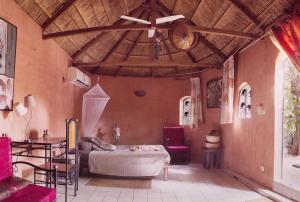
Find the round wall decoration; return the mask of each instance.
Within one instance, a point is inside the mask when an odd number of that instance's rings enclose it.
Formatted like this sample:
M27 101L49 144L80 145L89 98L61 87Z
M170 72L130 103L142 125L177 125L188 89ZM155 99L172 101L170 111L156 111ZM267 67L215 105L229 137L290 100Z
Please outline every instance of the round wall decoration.
M133 93L138 97L144 97L146 94L146 92L142 90L137 90Z
M180 19L182 20L178 20L173 23L174 28L170 30L169 29L168 35L171 42L175 48L185 51L190 50L196 46L199 42L199 34L195 32L193 32L190 26L191 25L193 25L191 21L186 19Z

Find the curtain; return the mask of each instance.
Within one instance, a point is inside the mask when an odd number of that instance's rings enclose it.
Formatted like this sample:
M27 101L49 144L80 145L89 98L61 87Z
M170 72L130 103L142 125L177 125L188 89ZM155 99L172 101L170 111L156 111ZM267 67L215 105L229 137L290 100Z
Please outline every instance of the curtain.
M83 95L82 114L82 131L83 137L92 136L97 136L98 130L98 123L101 116L109 99L110 99L108 95L102 89L99 84L96 84L96 85Z
M221 124L229 124L233 122L233 111L234 91L234 57L232 56L224 63L223 76L222 96L221 113Z
M273 28L272 31L274 36L272 40L274 42L275 40L275 45L285 52L293 63L294 63L296 67L300 72L300 16L293 14L291 18L283 21L284 22L281 22L279 27ZM275 38L276 40L273 39Z
M191 108L192 126L193 128L197 128L201 122L202 124L203 122L203 114L202 110L201 93L200 78L196 77L198 78L191 78L191 97L192 103Z

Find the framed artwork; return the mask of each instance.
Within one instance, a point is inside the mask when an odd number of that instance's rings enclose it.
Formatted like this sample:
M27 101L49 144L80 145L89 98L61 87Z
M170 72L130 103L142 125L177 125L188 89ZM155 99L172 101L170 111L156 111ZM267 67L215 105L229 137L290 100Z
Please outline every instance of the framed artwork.
M207 108L221 108L222 90L222 78L216 78L218 79L214 79L207 82Z
M15 67L16 50L17 32L17 28L13 25L3 19L0 18L0 110L10 111L13 110L14 87Z

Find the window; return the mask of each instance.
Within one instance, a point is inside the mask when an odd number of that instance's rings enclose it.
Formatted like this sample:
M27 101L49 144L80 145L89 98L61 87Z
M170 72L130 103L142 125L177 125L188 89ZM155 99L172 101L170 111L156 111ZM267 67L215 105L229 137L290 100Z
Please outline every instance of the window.
M180 99L180 121L179 119L180 125L190 125L192 123L191 116L191 96L186 96Z
M244 82L240 85L239 102L239 114L238 114L240 119L250 119L251 117L251 88L249 84Z

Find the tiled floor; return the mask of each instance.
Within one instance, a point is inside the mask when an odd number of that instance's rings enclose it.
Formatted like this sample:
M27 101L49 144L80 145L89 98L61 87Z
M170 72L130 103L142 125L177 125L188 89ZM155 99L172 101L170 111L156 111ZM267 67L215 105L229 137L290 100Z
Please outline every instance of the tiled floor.
M152 189L135 189L115 188L99 187L87 186L86 184L89 180L89 178L80 178L78 196L74 198L70 196L67 201L78 202L156 202L243 202L247 201L252 202L269 202L270 200L249 189L238 181L226 174L221 170L210 170L210 171L203 169L201 165L190 164L190 165L171 166L169 170L169 180L164 182L162 174L152 180ZM64 201L64 195L58 193L58 202Z
M300 190L300 168L293 167L294 164L300 164L300 156L296 156L292 155L284 154L283 163L283 167L282 174L283 172L283 177L282 181L283 181L288 185L289 185L294 188Z

